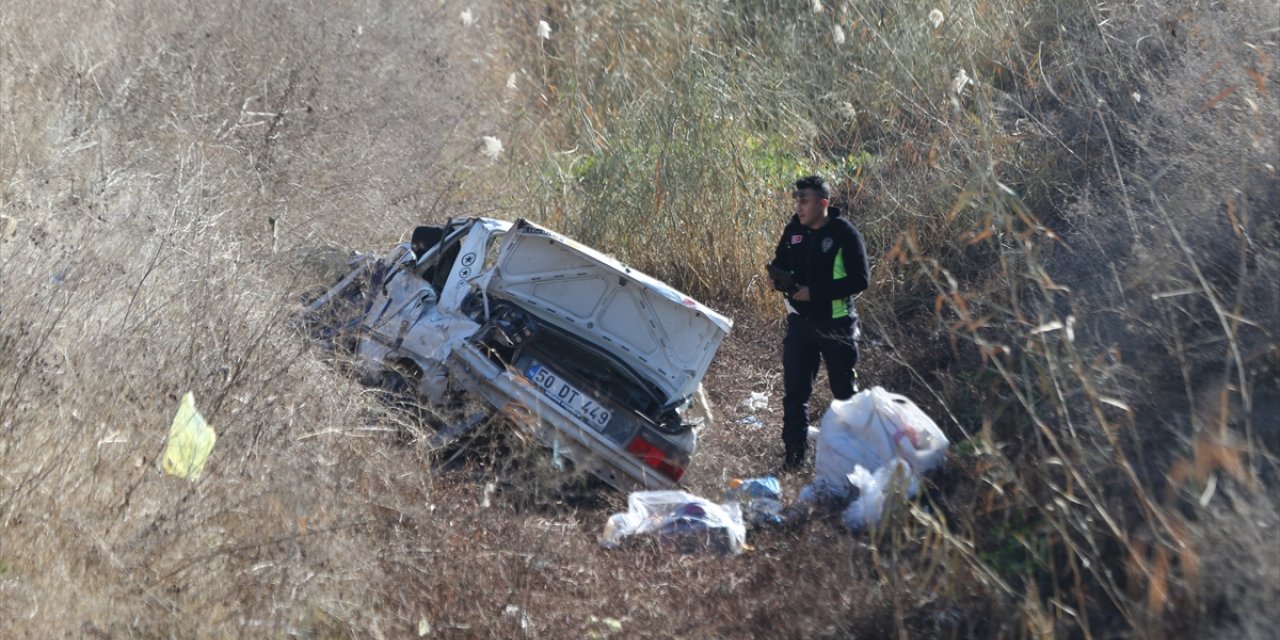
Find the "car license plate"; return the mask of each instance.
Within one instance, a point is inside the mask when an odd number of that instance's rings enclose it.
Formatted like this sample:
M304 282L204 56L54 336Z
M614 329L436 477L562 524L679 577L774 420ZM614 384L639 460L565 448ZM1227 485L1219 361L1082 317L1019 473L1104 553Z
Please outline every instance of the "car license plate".
M525 371L525 376L537 386L548 399L565 409L572 415L585 424L599 431L605 427L611 418L611 412L554 373L535 361Z

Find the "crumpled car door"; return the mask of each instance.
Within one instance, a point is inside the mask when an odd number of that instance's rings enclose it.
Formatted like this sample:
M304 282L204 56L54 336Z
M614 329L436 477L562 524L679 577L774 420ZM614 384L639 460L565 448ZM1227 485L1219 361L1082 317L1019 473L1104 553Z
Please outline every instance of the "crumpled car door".
M437 294L430 284L418 277L413 271L411 262L407 261L390 271L382 286L385 295L383 300L376 300L372 309L374 313L369 317L368 328L389 337L395 335L395 346L399 346L410 329L424 318L435 307L437 300Z

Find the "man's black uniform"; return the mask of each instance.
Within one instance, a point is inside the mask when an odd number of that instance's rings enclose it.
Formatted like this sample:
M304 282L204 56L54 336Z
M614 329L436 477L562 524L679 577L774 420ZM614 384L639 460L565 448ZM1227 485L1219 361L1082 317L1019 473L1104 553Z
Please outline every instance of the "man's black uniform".
M783 341L784 411L782 437L786 450L785 466L795 468L804 461L807 450L807 405L821 360L826 362L832 392L835 399L847 399L854 394L854 368L858 359L857 345L858 323L853 297L868 287L869 271L864 242L858 230L834 207L828 207L828 223L815 230L801 224L795 215L785 228L776 249L772 266L790 272L797 286L808 286L810 300L797 302L787 293L787 334Z

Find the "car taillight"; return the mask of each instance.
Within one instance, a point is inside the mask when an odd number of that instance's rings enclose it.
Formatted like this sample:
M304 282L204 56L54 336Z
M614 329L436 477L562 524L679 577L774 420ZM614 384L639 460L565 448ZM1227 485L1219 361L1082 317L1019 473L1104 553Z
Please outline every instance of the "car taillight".
M661 449L641 436L636 436L627 446L627 451L641 458L644 463L675 482L679 482L685 471L684 467L672 462Z

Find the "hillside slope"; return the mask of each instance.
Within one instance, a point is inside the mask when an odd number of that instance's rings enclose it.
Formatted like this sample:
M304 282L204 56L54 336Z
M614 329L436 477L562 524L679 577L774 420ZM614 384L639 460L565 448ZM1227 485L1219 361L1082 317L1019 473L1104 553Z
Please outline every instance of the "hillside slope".
M916 2L581 2L568 7L506 3L106 3L14 1L0 5L0 625L6 637L888 637L1268 636L1278 625L1280 506L1275 489L1280 438L1280 178L1277 16L1267 3L1029 3L1012 0L939 8ZM529 216L621 257L732 313L737 323L706 381L720 417L686 483L715 498L729 478L773 472L780 453L775 410L753 428L740 401L757 391L780 403L779 306L756 274L785 218L787 181L810 169L830 174L872 245L875 285L861 301L865 333L862 379L915 397L957 442L947 465L913 509L892 510L882 529L852 535L832 518L752 535L753 550L737 558L668 555L648 546L604 553L595 536L625 498L551 473L547 458L495 426L447 459L424 452L412 416L392 410L286 323L302 298L333 278L348 251L387 248L417 224L459 215ZM203 479L194 483L160 473L158 461L178 400L189 390L220 437ZM783 478L789 496L808 478Z

